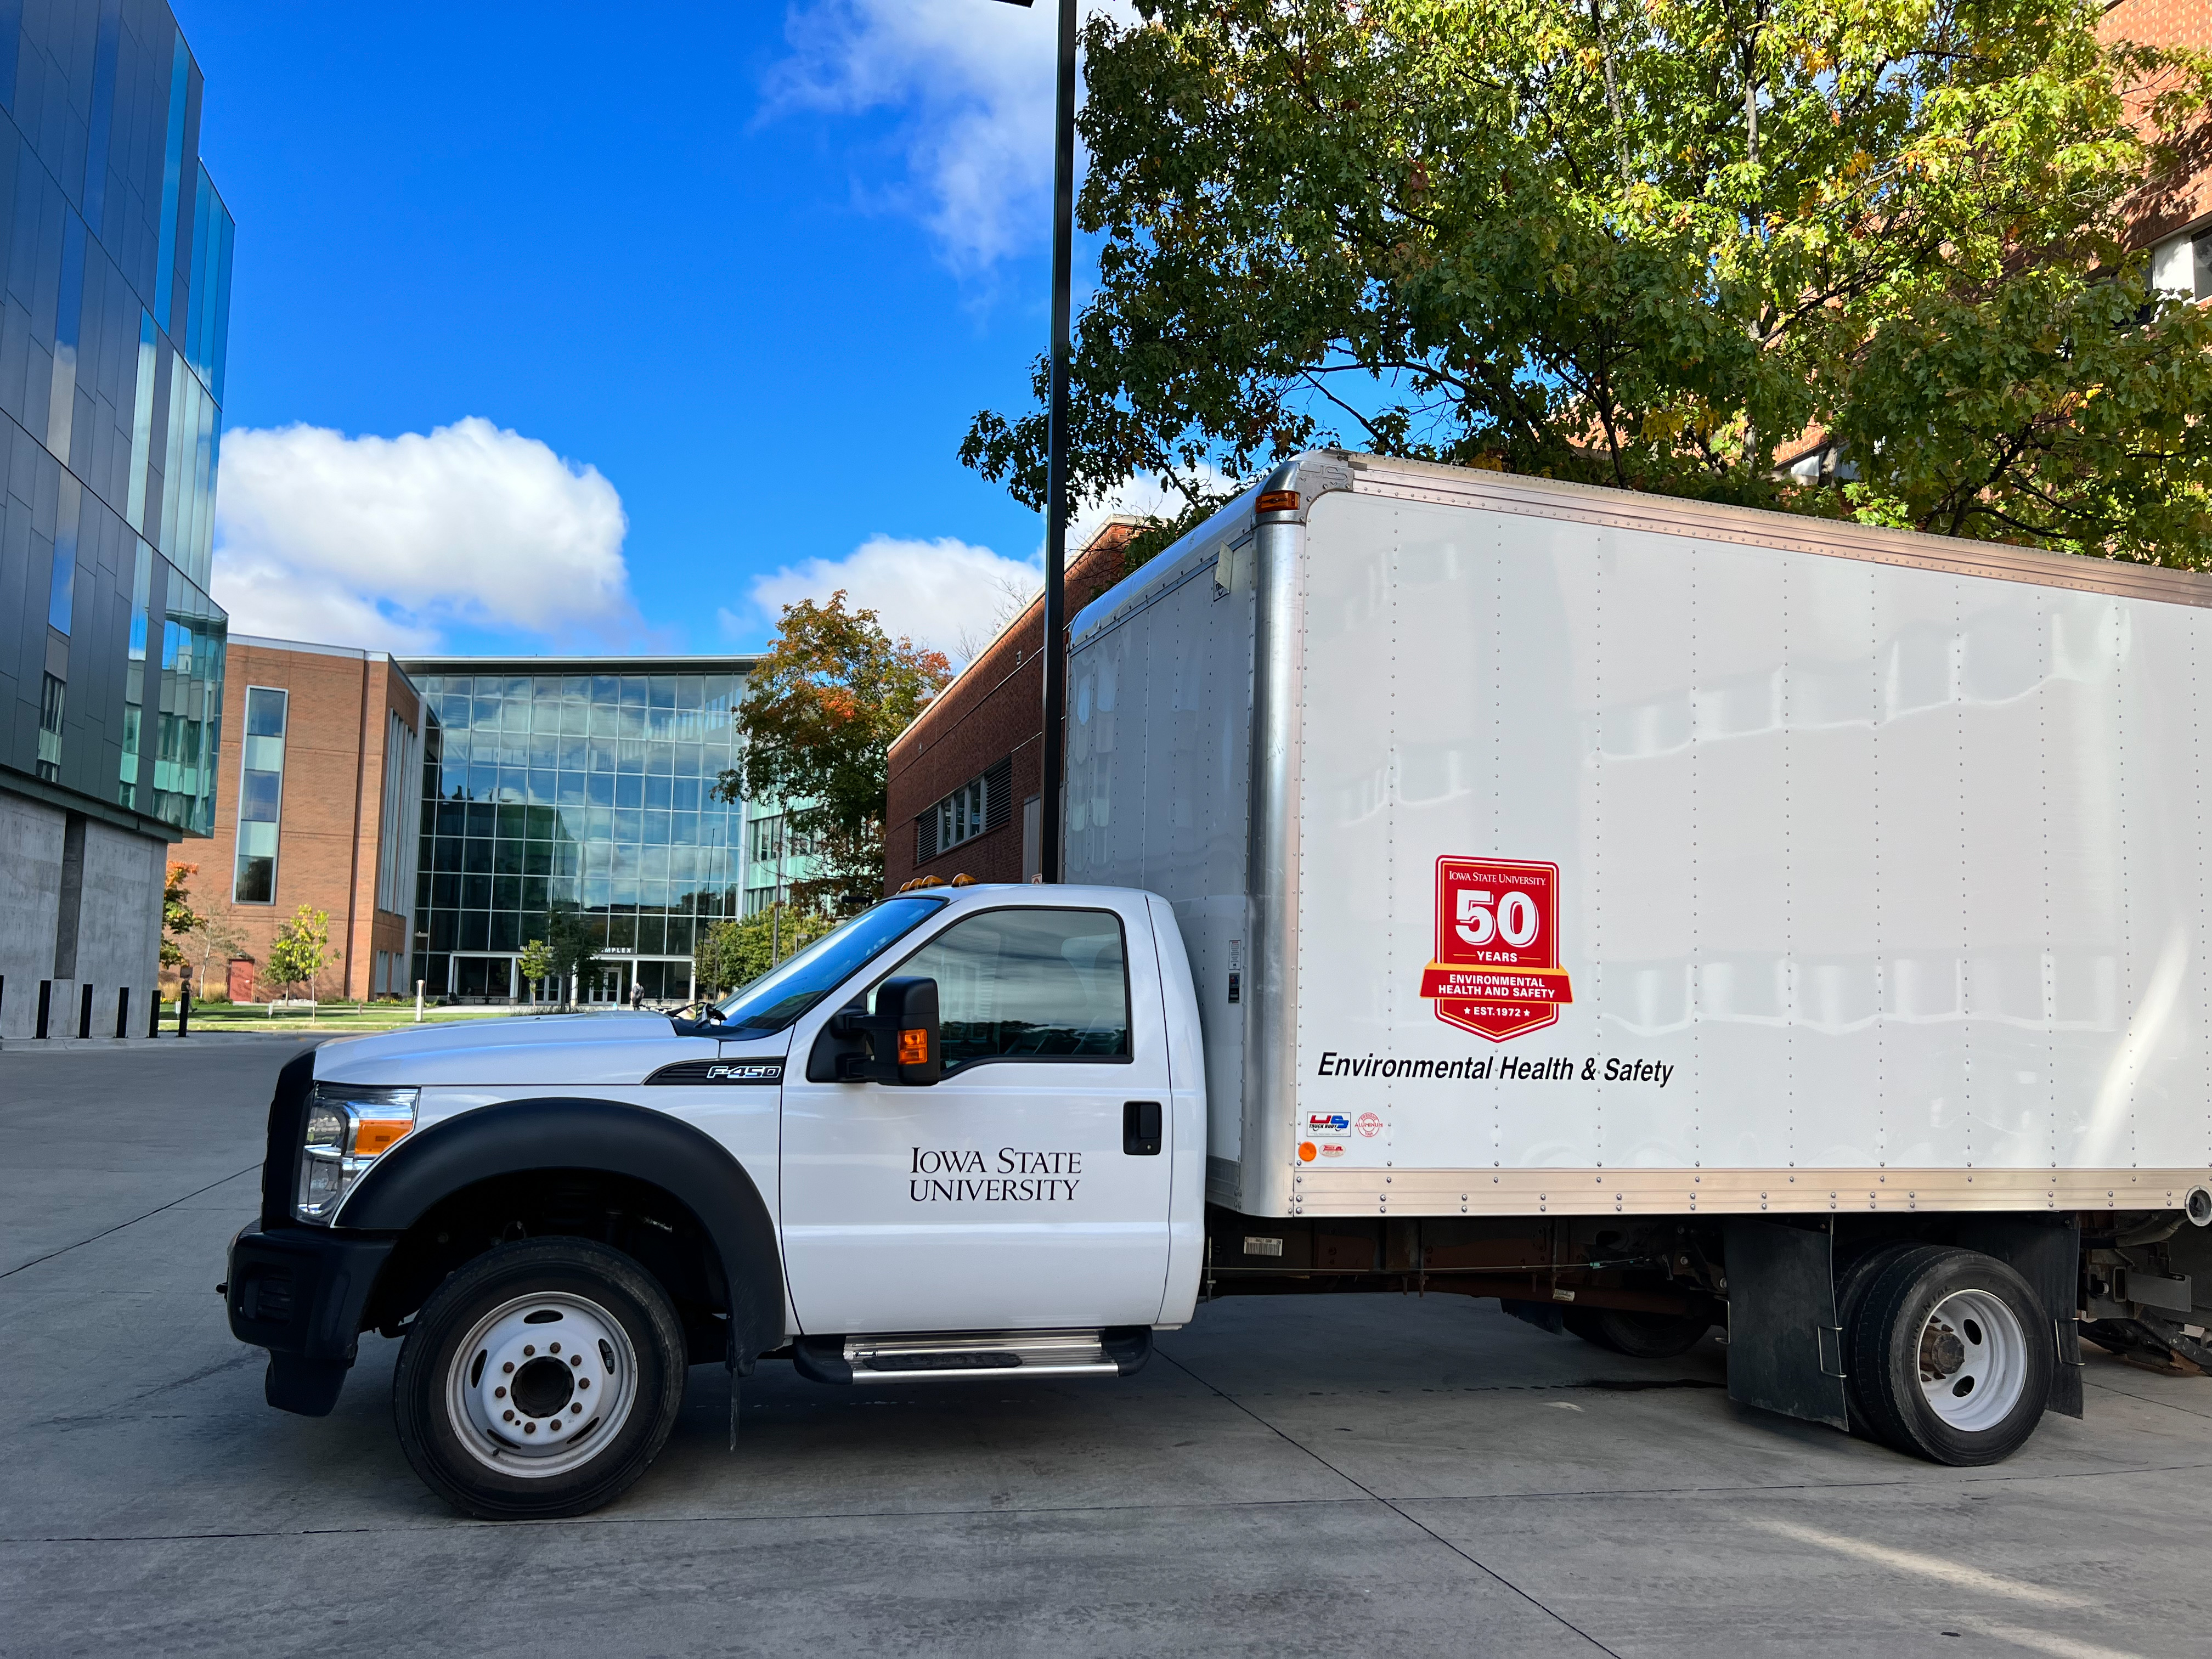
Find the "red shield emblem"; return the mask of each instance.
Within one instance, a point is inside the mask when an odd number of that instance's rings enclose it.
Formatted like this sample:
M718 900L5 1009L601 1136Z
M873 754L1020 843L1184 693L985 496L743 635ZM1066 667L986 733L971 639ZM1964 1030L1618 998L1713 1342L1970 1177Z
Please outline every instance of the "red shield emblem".
M1436 866L1436 952L1424 974L1419 994L1434 1001L1438 1019L1497 1042L1556 1024L1559 1006L1571 1001L1570 981L1558 961L1557 926L1558 866L1549 863L1445 856Z

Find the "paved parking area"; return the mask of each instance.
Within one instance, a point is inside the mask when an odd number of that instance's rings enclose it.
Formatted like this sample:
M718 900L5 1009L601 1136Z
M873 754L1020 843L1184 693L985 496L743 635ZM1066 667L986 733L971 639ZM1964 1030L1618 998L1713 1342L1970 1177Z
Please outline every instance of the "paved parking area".
M371 1336L333 1417L301 1420L262 1405L258 1356L229 1340L215 1288L228 1236L253 1212L265 1099L296 1039L214 1037L100 1051L0 1053L0 1652L703 1653L1716 1655L2179 1656L2212 1645L2212 1381L2164 1379L2093 1358L2086 1421L2050 1420L2025 1453L1995 1470L1948 1471L1728 1403L1720 1349L1641 1364L1515 1324L1489 1304L1435 1297L1253 1299L1207 1306L1135 1379L1024 1386L969 1381L889 1393L817 1388L772 1362L746 1387L733 1455L722 1373L695 1370L684 1419L655 1468L618 1505L575 1522L489 1525L459 1520L418 1484L393 1441L387 1399L396 1344Z

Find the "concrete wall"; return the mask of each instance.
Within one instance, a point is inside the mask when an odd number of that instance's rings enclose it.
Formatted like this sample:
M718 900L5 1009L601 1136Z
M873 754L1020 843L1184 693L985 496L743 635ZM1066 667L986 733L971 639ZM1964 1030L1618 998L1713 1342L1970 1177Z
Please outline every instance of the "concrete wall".
M29 1036L33 1029L40 981L52 978L66 815L60 810L0 791L0 1038Z
M116 1036L119 992L129 990L126 1035L145 1034L156 993L163 889L168 843L12 793L0 793L0 1038L25 1039L35 1036L41 983L47 988L49 1041L74 1041L83 1028L83 988L92 989L90 1036Z

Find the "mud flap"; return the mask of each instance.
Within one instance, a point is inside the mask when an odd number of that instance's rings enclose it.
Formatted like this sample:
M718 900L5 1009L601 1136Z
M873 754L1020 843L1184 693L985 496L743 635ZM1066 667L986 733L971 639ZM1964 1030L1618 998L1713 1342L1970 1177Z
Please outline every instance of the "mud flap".
M1958 1244L2001 1260L2021 1275L2038 1297L2053 1324L2056 1352L2046 1411L2079 1419L2084 1416L2083 1364L2075 1313L2079 1290L2081 1249L2078 1218L2070 1214L2046 1216L2031 1214L1962 1217L1958 1231Z
M1835 1299L1832 1234L1825 1220L1815 1227L1797 1227L1745 1218L1732 1218L1724 1227L1728 1301L1728 1390L1732 1401L1842 1430L1847 1428L1844 1358Z

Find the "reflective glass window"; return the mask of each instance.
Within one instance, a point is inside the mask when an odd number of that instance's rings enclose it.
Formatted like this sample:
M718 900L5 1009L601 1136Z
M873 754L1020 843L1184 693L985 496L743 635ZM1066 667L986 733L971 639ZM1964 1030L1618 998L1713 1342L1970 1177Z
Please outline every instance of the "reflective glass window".
M938 985L945 1060L948 1069L988 1060L1120 1060L1130 1054L1126 961L1120 918L1109 911L1026 908L983 912L957 923L898 966L898 975L933 978Z

